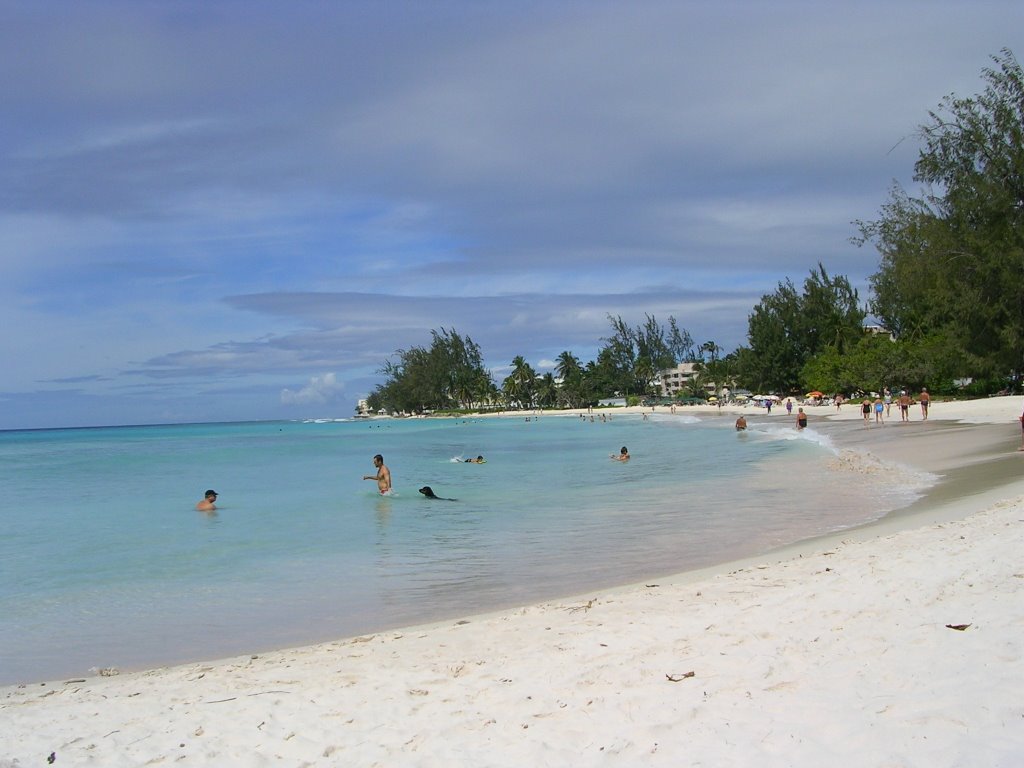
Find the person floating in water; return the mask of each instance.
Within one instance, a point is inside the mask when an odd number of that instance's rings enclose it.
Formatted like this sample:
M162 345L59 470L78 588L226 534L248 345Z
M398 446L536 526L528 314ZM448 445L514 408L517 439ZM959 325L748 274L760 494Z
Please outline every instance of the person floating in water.
M377 470L377 475L364 475L362 480L376 480L380 495L390 495L392 488L392 482L390 470L385 466L382 454L378 454L373 457L373 463Z
M198 502L194 508L198 511L215 511L217 508L215 504L218 494L214 490L210 489L205 492L204 499Z
M611 454L610 456L613 460L622 461L628 461L630 457L627 447L623 446L620 450L620 454Z
M738 431L743 431L747 429L747 423L745 417L741 414L737 419L735 423L735 429Z
M423 494L426 498L436 500L440 500L457 501L457 499L441 497L437 496L434 492L430 486L425 486L419 489L419 493Z
M465 459L465 463L475 463L480 464L485 463L485 459L481 454L475 458Z

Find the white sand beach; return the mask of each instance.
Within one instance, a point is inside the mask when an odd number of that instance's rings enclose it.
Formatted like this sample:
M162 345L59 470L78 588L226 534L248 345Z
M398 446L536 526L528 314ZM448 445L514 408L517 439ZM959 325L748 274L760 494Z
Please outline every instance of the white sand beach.
M885 427L864 427L855 406L808 408L811 429L822 429L844 450L871 454L862 471L878 473L897 462L937 473L944 479L926 499L874 525L795 545L762 558L497 613L282 651L138 672L0 688L0 768L53 764L59 766L565 766L1024 766L1024 453L1021 447L1021 397L934 404L926 423L915 406L911 424L901 425L897 413ZM787 418L745 410L750 421ZM824 478L788 478L795 488Z

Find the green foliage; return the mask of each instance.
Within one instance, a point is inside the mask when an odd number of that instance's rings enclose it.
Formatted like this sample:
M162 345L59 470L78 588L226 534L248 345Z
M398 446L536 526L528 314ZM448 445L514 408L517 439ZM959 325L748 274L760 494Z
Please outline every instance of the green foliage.
M475 403L486 403L492 399L495 389L489 373L483 368L481 350L468 336L464 338L453 330L449 331L443 328L439 331L433 330L431 348L416 347L396 351L397 360L387 360L380 372L387 378L368 398L368 404L374 410L381 408L401 412L417 412L457 407L468 408Z
M886 335L865 334L856 345L843 354L832 346L807 362L800 373L805 391L818 390L828 393L879 392L886 388L895 391L902 389L916 391L924 387L935 393L952 392L953 375L951 367L939 365L938 361L945 359L939 352L947 343L936 337L917 343L892 340Z
M605 346L600 350L596 363L590 373L598 391L606 393L635 394L651 394L654 389L653 382L661 371L675 366L678 362L695 357L693 339L687 331L679 328L674 317L670 317L667 330L653 316L645 314L645 323L632 329L620 316L608 316L613 332L610 337L603 339Z
M557 403L559 407L572 408L578 408L598 399L592 394L592 387L578 358L568 351L564 351L558 356L555 371L556 375L561 381L561 385L557 390Z
M522 356L516 356L512 362L513 369L510 375L503 382L502 389L507 405L512 408L529 408L536 404L538 390L537 383L537 375L535 371L525 360Z
M763 296L748 319L748 350L737 357L737 372L741 383L754 390L790 393L801 390L801 374L806 364L816 356L830 350L840 355L854 346L862 336L865 312L859 305L858 295L845 276L831 278L820 263L804 282L802 293L798 291L790 279L780 283L775 293Z
M947 97L918 133L924 144L915 167L915 180L939 191L916 198L895 187L877 222L858 222L861 243L871 242L882 255L879 270L872 278L872 311L904 340L924 345L936 355L927 365L939 375L997 378L1024 365L1024 75L1012 52L1004 49L994 68L984 70L985 90L972 98Z

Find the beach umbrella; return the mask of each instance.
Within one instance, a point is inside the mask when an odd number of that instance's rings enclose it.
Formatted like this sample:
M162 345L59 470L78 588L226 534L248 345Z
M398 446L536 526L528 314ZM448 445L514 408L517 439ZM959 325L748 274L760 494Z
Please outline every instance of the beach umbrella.
M815 398L822 397L823 393L819 391L815 390L816 391L808 392L805 397Z

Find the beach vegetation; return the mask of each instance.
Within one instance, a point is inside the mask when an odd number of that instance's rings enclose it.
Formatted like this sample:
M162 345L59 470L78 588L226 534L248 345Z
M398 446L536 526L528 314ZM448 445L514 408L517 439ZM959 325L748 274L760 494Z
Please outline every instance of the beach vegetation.
M538 391L537 380L537 373L521 355L517 355L512 361L512 371L504 380L502 384L502 390L507 406L511 408L530 408L536 405L536 400Z
M661 325L653 315L645 314L645 322L632 328L619 316L607 316L612 330L611 336L602 339L604 345L599 352L597 362L592 371L598 391L641 395L656 394L656 382L661 372L682 362L699 360L694 341L689 332L679 327L674 317L669 317L667 326Z
M580 408L597 400L580 359L567 350L559 354L556 360L555 373L558 380L557 390L558 406L565 408Z
M465 409L494 402L498 394L489 373L483 366L481 348L469 337L443 328L431 331L432 341L430 348L418 347L397 350L394 359L387 360L379 372L387 379L367 397L368 407L375 412L382 408L395 412L420 413L457 407Z
M902 342L930 349L936 357L930 363L942 381L931 381L936 387L962 376L993 380L1024 369L1024 73L1011 51L1004 48L992 68L983 69L984 91L968 99L949 95L917 131L923 145L914 168L914 180L924 186L916 196L895 184L877 221L856 222L860 232L855 242L873 244L882 256L878 270L870 279L873 292L871 310Z
M775 293L764 295L748 317L748 346L736 355L737 376L740 384L756 391L797 392L805 389L802 377L805 366L817 356L827 352L841 356L852 350L862 338L866 309L861 306L858 294L845 276L830 276L820 262L805 280L800 291L789 278L779 284Z

